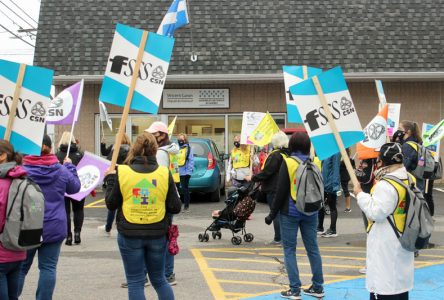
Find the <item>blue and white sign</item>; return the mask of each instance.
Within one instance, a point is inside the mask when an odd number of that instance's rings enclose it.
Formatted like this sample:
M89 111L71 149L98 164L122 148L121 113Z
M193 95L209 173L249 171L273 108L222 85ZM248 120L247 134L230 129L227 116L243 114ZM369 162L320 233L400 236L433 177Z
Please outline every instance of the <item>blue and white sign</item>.
M293 123L303 123L296 105L291 95L290 91L290 87L294 86L294 85L298 84L304 80L304 66L283 66L284 83L286 95L287 115L288 122ZM307 69L307 77L310 78L314 76L318 75L322 73L322 69L310 67L306 67Z
M336 141L317 92L312 79L308 79L290 88L291 93L298 110L318 156L320 160L323 160L341 151L340 150ZM365 138L357 113L340 67L336 67L317 76L341 137L345 147L350 147Z
M27 65L25 71L21 90L19 96L19 100L15 118L13 123L10 141L13 146L15 151L31 155L40 155L43 136L46 122L47 108L50 102L50 93L53 76L53 70L37 67ZM20 64L13 62L0 59L0 139L4 138L9 117L10 109L13 99L17 78L19 72Z
M426 147L428 149L434 153L434 157L436 162L439 162L440 154L440 140L437 141L437 142ZM422 130L422 136L424 139L424 134L433 128L436 125L425 123L423 123Z
M146 44L139 73L131 103L131 109L153 114L157 114L165 82L174 44L174 38L167 37L150 32ZM139 47L143 32L142 30L120 24L117 25L113 41L99 98L99 101L124 107L135 66Z
M386 96L385 95L381 80L375 80L378 96L380 103L380 109L386 104L387 104Z

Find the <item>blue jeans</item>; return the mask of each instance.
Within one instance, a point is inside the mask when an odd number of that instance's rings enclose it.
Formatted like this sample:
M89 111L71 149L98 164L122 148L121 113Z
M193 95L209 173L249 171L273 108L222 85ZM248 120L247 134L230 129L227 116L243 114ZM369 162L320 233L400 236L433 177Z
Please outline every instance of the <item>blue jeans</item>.
M322 288L323 282L322 261L317 241L317 228L318 218L317 214L309 216L304 215L296 217L280 214L280 225L285 264L290 284L290 288L292 292L299 292L301 287L301 282L299 277L299 273L297 265L296 254L297 238L298 228L300 228L302 238L309 260L312 273L312 282L315 289Z
M166 235L158 239L136 238L128 238L119 233L117 238L118 244L123 262L128 286L128 296L129 300L145 300L144 290L145 272L145 266L148 273L149 279L157 294L159 300L171 300L175 298L171 287L167 282L165 276L165 253L167 245Z
M108 210L107 215L106 223L105 227L105 231L108 232L110 232L112 228L112 224L113 224L115 218L116 210Z
M47 300L52 299L53 294L56 283L56 269L61 249L62 241L58 242L50 243L43 243L40 247L27 251L27 258L22 265L20 272L19 285L19 295L21 295L24 284L25 278L33 262L34 256L38 250L38 267L40 272L36 294L36 300Z
M184 208L186 209L189 207L190 201L189 183L191 175L182 175L184 176L180 176L180 183L181 191L183 195Z
M281 241L280 225L279 218L279 213L278 213L273 221L274 233L274 241ZM274 190L266 193L266 199L268 204L271 210L271 208L272 202L274 198L275 194Z
M18 293L20 268L23 261L15 261L17 262L0 263L0 299L11 300L17 300L19 295Z

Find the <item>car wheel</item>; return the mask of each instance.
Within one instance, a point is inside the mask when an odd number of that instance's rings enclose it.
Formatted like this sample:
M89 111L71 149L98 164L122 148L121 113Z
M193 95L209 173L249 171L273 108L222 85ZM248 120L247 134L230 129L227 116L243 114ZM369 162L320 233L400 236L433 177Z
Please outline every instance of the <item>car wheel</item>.
M214 192L210 193L210 201L213 202L219 202L221 197L221 193L219 188L217 188Z

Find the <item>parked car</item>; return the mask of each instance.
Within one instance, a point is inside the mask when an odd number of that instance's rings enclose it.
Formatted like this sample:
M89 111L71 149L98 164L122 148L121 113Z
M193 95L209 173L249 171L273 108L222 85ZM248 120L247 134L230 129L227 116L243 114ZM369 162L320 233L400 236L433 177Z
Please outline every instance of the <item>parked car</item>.
M189 183L189 188L191 193L201 193L208 194L210 201L217 202L221 200L221 195L225 193L225 165L224 160L228 159L228 155L220 153L215 143L211 139L201 138L189 138L189 142L194 154L194 168Z

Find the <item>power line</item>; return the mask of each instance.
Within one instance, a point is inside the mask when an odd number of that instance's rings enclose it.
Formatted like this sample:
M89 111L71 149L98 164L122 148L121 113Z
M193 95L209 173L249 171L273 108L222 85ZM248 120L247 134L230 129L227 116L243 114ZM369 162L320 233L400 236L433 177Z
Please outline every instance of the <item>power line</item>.
M16 6L19 10L23 12L26 16L37 24L39 23L29 15L19 6L12 0L9 0L10 2Z
M35 46L30 43L29 42L25 40L21 37L17 35L1 24L0 23L0 27L1 27L7 31L11 34L25 43L35 48Z
M20 18L20 19L33 28L35 28L35 26L31 24L22 17L19 15L12 9L2 1L0 1L0 5L1 4L4 6L13 13Z
M12 22L12 23L20 28L18 31L19 33L21 29L22 30L24 31L22 32L25 32L27 36L32 37L32 36L36 37L36 35L32 32L28 30L22 28L22 26L16 22L0 9L0 13L2 14Z

